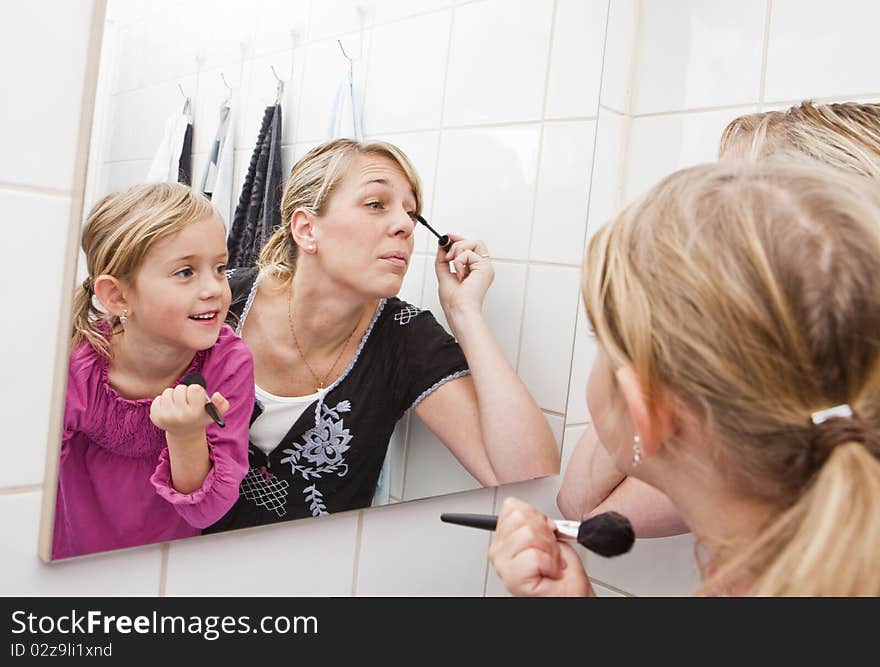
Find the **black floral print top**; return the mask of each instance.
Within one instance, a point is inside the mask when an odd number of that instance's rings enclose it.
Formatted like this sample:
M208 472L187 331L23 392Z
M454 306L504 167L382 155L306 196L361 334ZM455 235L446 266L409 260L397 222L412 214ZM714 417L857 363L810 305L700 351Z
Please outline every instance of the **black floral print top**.
M211 533L370 506L393 430L404 413L446 382L470 373L461 348L428 311L421 310L395 297L381 301L351 363L336 382L297 419L286 433L279 433L279 443L268 456L253 444L249 446L249 470L240 487L239 499L225 516L203 532ZM232 299L230 323L239 335L258 287L257 268L230 271ZM258 399L253 410L251 425L260 417L262 409Z

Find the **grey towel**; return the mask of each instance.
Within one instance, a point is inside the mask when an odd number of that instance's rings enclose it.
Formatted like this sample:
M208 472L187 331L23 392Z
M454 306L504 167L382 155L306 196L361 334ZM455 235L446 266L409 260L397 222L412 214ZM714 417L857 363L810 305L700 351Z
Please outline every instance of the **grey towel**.
M281 224L280 213L280 203L282 194L281 141L282 113L280 104L266 108L257 142L247 172L227 240L228 255L228 269L253 266L263 246L275 229Z

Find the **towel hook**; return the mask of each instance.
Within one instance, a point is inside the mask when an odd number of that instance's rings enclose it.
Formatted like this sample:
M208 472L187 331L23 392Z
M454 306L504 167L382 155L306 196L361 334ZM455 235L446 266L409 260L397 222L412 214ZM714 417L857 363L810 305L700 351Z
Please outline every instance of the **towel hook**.
M186 94L181 84L178 82L177 86L179 90L185 101L182 113L184 114L188 114L191 107L191 100Z
M281 103L283 92L284 86L284 82L277 74L275 70L274 65L270 65L270 68L277 81L276 90L276 95L275 104L277 105Z
M343 55L348 62L349 66L349 72L350 76L353 76L353 59L346 52L342 43L340 39L337 39L337 42Z
M221 70L220 75L221 79L223 83L230 93L232 92L232 87L230 86L225 78L225 75Z

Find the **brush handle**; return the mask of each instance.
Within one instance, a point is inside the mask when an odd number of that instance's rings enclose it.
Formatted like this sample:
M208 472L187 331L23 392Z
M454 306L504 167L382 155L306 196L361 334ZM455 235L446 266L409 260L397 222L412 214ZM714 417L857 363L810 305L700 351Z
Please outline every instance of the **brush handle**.
M441 521L470 527L493 531L497 528L497 516L493 515L458 513L444 513L440 515Z
M452 245L452 241L449 239L448 235L443 235L438 238L438 245L442 247L444 250L448 251Z

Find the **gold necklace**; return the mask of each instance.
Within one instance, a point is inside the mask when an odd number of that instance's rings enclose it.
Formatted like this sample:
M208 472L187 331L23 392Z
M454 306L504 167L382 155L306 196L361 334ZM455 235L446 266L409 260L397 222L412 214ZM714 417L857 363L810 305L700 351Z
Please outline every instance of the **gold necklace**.
M298 351L318 386L317 385L316 393L324 389L327 380L331 375L348 344L360 324L360 317L343 344L332 366L322 380L320 380L306 358L296 336L293 323L292 306L293 286L291 282L288 304L288 320L293 340Z

